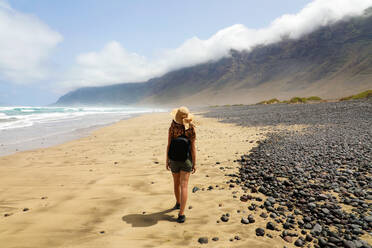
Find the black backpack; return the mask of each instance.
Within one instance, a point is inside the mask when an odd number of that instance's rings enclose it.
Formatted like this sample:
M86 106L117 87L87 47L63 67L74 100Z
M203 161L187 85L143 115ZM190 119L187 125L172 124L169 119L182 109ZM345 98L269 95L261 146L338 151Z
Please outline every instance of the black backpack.
M174 137L171 141L170 146L168 153L169 158L174 161L180 161L184 162L189 157L190 153L190 147L191 145L189 139L184 135L182 135L175 138Z

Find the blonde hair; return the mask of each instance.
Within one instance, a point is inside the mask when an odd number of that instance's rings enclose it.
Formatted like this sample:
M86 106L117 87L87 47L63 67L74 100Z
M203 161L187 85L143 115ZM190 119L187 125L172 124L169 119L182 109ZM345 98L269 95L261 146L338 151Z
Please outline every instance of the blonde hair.
M173 110L171 113L173 116L174 121L179 124L183 124L186 128L187 129L189 128L190 124L193 126L192 122L193 118L193 116L190 112L188 108L184 106L181 106L181 107L174 109Z

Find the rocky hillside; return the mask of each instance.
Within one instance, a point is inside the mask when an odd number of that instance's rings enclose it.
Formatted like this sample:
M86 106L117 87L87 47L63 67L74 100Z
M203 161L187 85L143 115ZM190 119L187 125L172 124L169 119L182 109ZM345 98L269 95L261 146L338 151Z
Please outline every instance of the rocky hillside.
M361 17L352 18L324 27L297 40L285 39L278 43L265 46L259 46L248 52L231 50L231 56L215 62L206 63L174 71L142 83L127 83L103 87L94 87L82 88L62 96L57 103L61 105L80 104L108 104L171 105L185 104L190 105L204 105L248 103L255 103L262 100L272 98L287 99L294 96L308 96L317 95L325 99L337 98L367 90L372 88L372 14L370 10Z

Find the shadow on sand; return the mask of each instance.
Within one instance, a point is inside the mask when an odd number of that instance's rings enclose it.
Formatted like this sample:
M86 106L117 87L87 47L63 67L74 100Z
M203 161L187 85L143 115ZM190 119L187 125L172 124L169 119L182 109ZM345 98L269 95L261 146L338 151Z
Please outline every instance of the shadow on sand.
M166 214L175 210L171 208L163 211L150 214L131 214L123 216L121 219L127 223L132 225L132 227L146 227L150 226L155 225L159 222L158 221L164 220L166 221L175 222L176 220L175 218L169 215Z

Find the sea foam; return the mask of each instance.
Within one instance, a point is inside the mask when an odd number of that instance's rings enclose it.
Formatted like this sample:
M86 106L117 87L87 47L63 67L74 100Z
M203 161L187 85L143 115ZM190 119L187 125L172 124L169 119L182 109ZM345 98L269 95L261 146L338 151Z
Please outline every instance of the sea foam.
M27 127L35 125L37 123L49 123L58 122L66 120L78 120L83 117L89 115L113 115L117 114L121 116L124 116L137 113L143 113L157 111L162 111L158 109L123 107L115 107L111 108L103 107L41 107L19 106L14 107L0 107L0 130Z
M164 109L123 107L47 107L13 106L11 107L0 107L0 156L13 153L17 151L27 150L59 144L73 139L87 135L90 131L98 127L119 121L123 119L127 119L136 114L165 111Z

